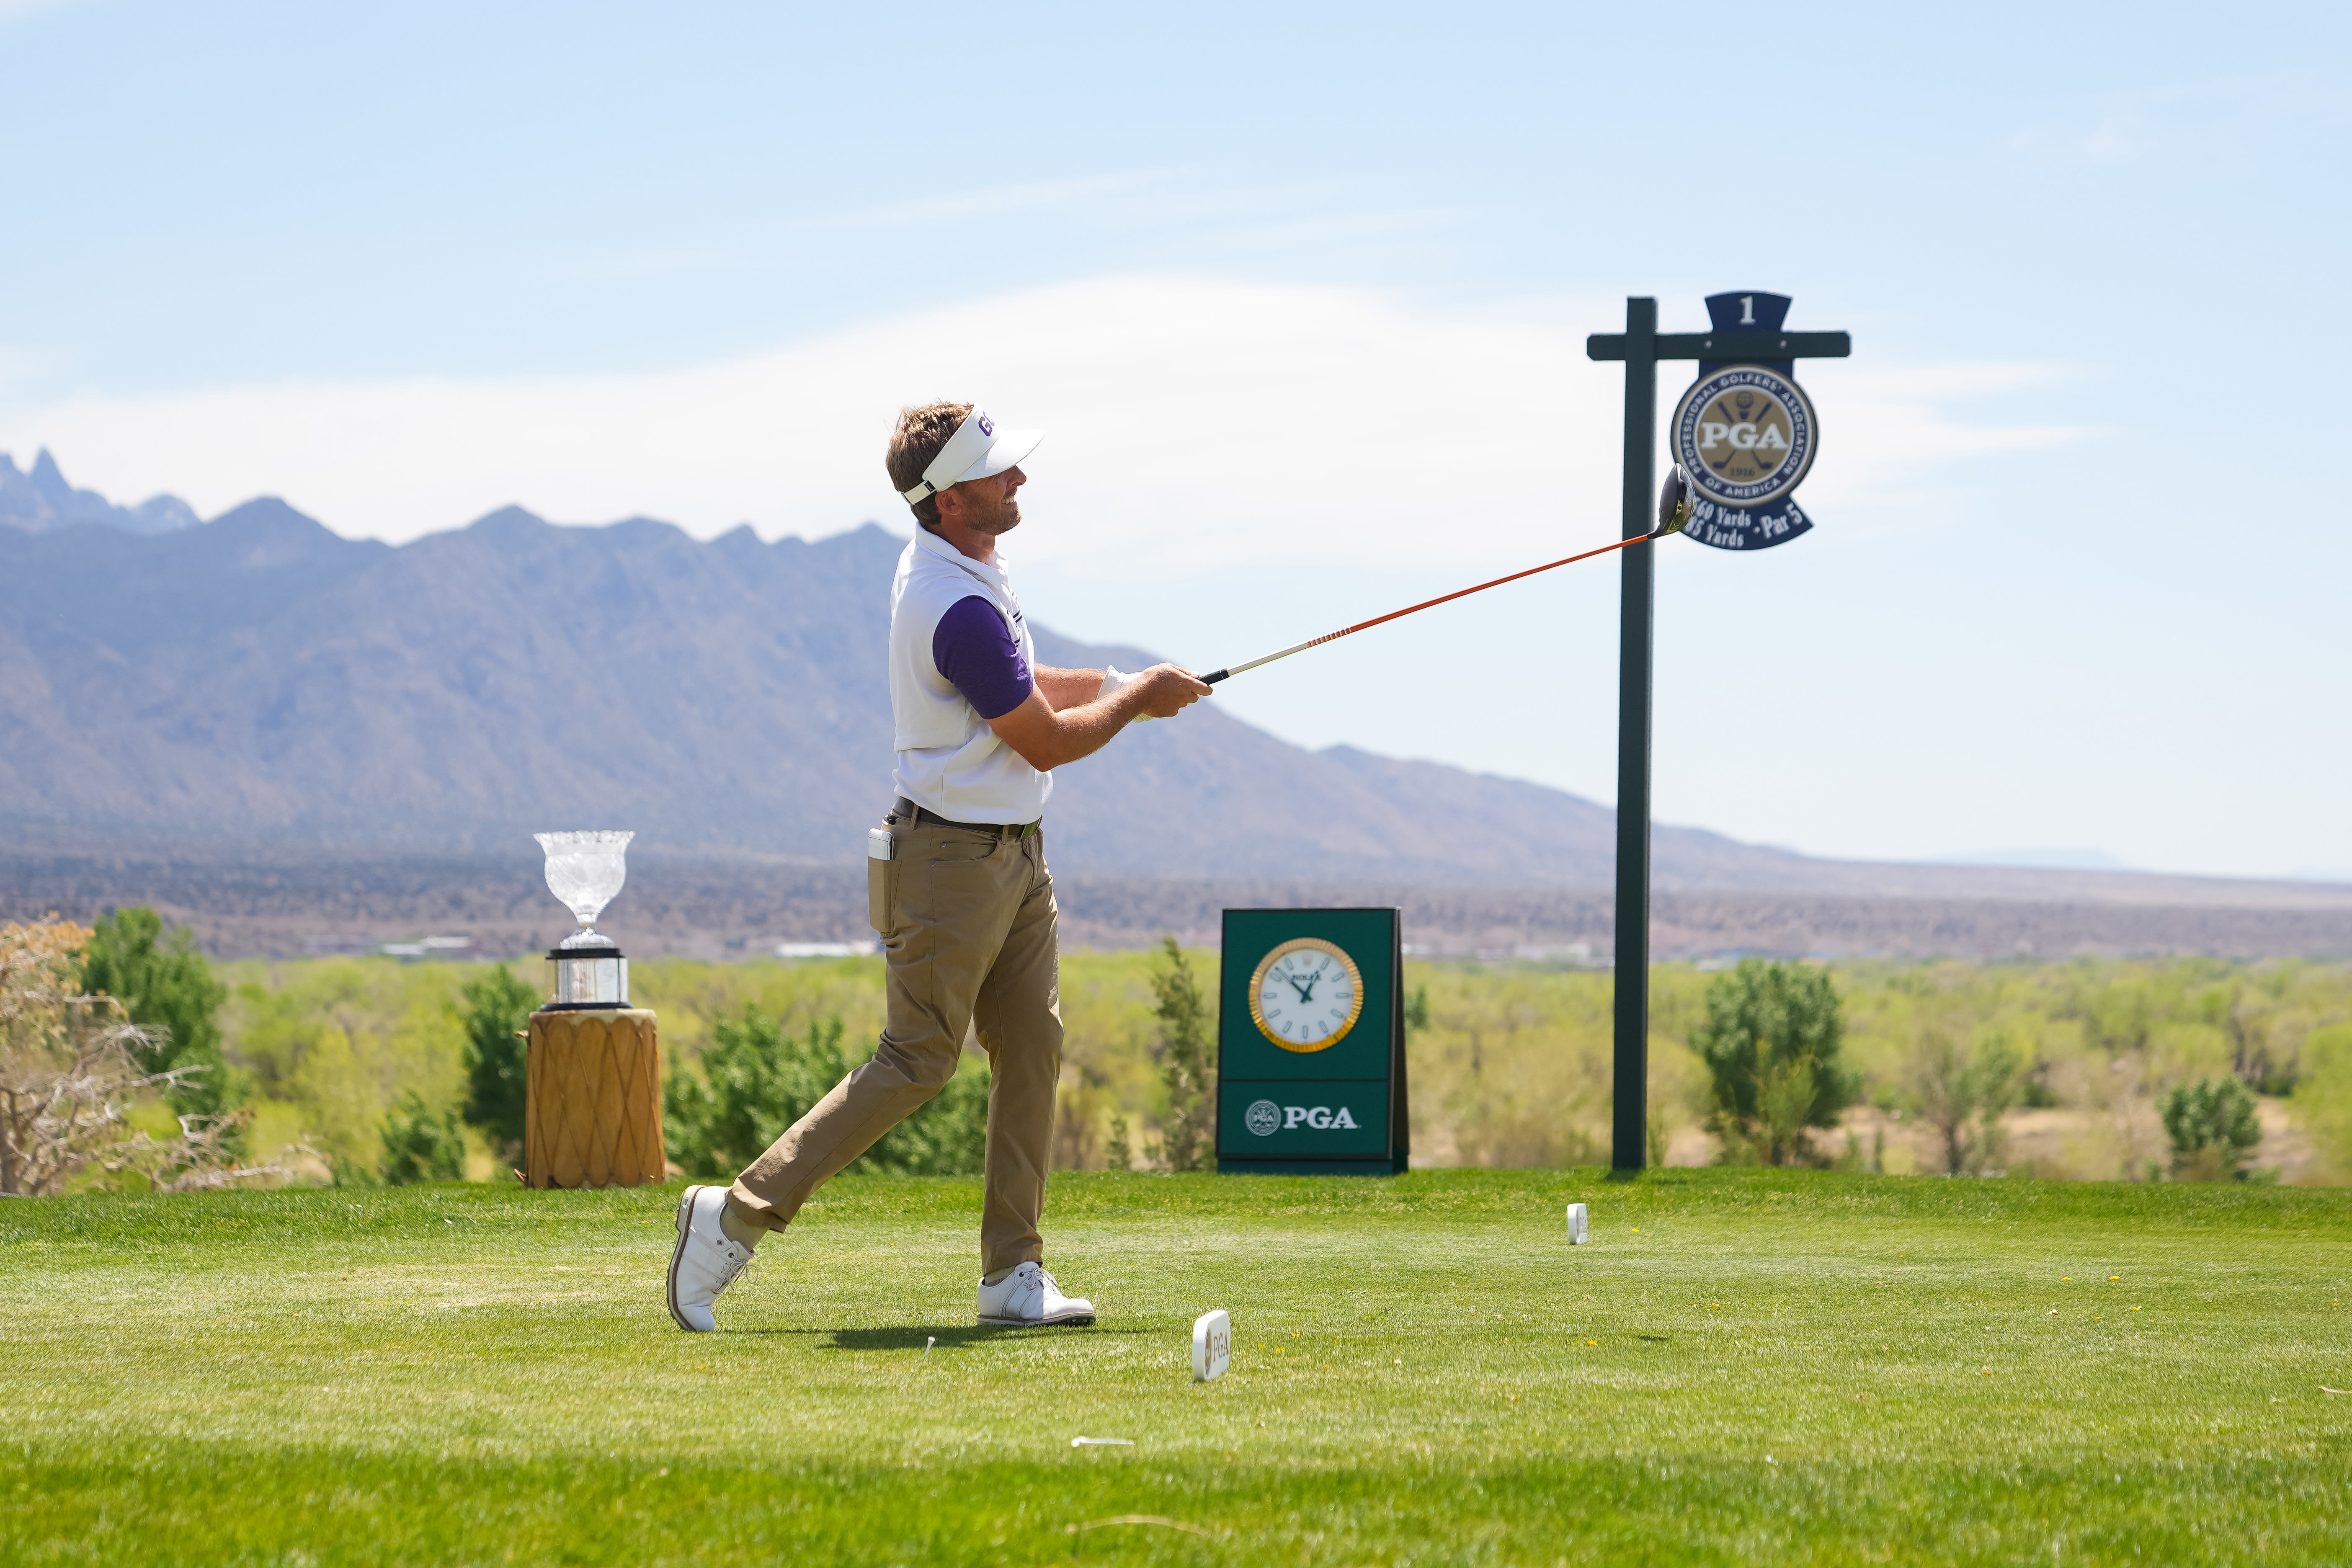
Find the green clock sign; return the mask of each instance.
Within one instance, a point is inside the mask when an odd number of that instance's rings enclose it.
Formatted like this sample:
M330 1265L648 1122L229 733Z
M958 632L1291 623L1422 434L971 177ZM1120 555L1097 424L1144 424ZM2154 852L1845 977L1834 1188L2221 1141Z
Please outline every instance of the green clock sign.
M1394 909L1224 910L1220 1011L1218 1163L1221 1172L1275 1173L1398 1173L1409 1167L1400 911Z

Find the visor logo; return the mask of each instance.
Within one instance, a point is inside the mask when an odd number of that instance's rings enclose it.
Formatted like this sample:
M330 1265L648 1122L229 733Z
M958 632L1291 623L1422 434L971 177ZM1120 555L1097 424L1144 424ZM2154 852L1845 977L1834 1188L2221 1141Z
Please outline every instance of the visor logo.
M985 414L980 414L975 422L982 435L992 438L994 432L992 422Z

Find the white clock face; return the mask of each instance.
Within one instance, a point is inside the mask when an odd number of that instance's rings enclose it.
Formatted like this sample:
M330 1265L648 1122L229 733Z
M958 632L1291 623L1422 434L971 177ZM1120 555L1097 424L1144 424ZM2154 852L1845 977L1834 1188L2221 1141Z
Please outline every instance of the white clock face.
M1274 1044L1295 1052L1316 1052L1337 1043L1351 1027L1361 1010L1361 980L1356 965L1335 945L1314 939L1301 939L1279 945L1262 961L1252 981L1252 1012L1261 1030Z

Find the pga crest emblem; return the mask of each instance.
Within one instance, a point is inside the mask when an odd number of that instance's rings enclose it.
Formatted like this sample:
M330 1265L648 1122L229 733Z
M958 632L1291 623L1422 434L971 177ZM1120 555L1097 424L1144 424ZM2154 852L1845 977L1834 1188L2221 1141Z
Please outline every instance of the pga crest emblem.
M1811 401L1795 381L1773 369L1755 364L1726 365L1698 379L1682 395L1670 426L1670 447L1702 498L1724 508L1759 509L1771 506L1793 490L1807 474L1818 448L1817 422Z
M1244 1111L1244 1124L1253 1134L1263 1137L1282 1131L1304 1126L1316 1131L1351 1131L1360 1127L1347 1106L1283 1106L1266 1099L1254 1101Z

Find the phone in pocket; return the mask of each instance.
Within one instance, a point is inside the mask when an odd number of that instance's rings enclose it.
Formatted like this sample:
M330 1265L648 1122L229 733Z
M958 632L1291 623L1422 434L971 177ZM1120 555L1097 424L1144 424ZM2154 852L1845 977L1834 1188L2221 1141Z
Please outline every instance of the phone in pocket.
M867 840L869 896L869 923L878 932L887 931L890 922L890 910L898 868L897 858L898 839L886 826L869 829Z

